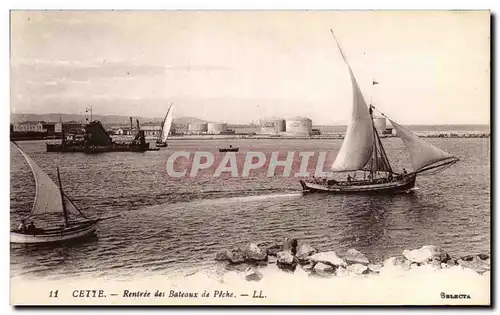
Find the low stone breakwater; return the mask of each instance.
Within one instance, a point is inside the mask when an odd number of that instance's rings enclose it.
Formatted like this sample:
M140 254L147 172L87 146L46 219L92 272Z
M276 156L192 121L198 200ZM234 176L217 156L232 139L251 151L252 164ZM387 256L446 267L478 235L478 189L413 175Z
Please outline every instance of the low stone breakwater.
M258 135L260 134L252 135L237 134L235 135L177 135L169 137L169 141L178 140L236 140L241 139L264 140L340 140L344 139L344 134L328 134L305 136L292 136ZM417 133L418 136L422 138L489 138L491 134L482 132L474 133L460 133L438 132L436 133ZM395 135L383 135L382 133L381 138L392 138L397 136ZM157 137L149 136L145 139L155 139ZM132 136L128 136L130 139Z
M381 262L371 262L362 252L352 248L338 255L335 251L327 251L321 252L313 247L294 238L286 238L282 241L273 243L269 242L252 243L244 247L233 248L217 253L215 259L226 264L225 269L244 272L246 281L258 281L264 278L258 267L274 264L283 271L293 273L298 267L309 273L309 276L328 277L353 275L360 276L376 275L386 273L403 272L419 268L429 268L433 270L452 268L463 268L470 269L481 275L490 276L490 256L486 254L478 254L459 257L453 257L435 245L427 245L420 248L409 250L404 250L401 255L390 257Z

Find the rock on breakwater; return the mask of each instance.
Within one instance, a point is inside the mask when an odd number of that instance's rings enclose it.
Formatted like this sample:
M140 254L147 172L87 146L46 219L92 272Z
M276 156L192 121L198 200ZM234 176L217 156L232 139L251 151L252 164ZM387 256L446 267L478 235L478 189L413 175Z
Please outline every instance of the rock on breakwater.
M425 245L420 248L403 250L401 255L387 258L381 262L372 262L362 253L353 247L340 255L333 251L327 251L321 252L309 245L301 242L294 238L285 238L282 242L263 242L258 245L253 243L244 248L235 248L216 254L216 260L228 262L226 269L231 270L247 271L250 266L260 265L262 267L269 265L276 265L280 270L294 273L298 266L310 276L328 277L341 276L364 276L384 274L399 274L417 269L436 270L451 268L469 269L477 273L489 276L490 266L490 258L488 254L479 254L460 257L452 257L440 248L433 245ZM258 281L262 278L260 273L258 277L251 277L252 281Z

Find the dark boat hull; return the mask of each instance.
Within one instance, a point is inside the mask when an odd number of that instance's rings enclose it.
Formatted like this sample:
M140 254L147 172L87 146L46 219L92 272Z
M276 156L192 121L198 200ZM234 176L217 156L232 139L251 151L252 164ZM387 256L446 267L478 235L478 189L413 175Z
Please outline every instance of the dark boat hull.
M93 146L86 147L82 145L69 145L65 146L60 144L46 144L46 152L73 152L92 153L115 152L142 152L155 150L154 148L150 148L149 145L145 146L119 145L107 146L103 146L91 147Z
M219 149L219 152L238 152L239 150L239 148L223 148Z
M405 176L401 179L396 179L388 182L368 183L369 182L364 183L362 182L350 184L343 184L328 185L300 180L300 182L304 192L314 192L336 194L391 194L405 192L410 190L415 186L416 174L413 173Z
M57 243L68 242L94 235L97 225L98 220L93 220L86 223L70 227L71 228L59 228L47 229L42 232L38 232L33 234L20 233L19 231L11 231L10 236L10 242L18 244L42 244Z

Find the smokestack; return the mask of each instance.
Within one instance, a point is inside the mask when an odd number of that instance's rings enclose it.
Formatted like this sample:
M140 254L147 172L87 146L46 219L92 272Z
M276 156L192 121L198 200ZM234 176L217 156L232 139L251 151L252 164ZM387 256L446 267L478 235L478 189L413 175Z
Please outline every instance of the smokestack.
M130 130L132 133L133 126L132 117L128 117L130 118L130 129L132 130Z

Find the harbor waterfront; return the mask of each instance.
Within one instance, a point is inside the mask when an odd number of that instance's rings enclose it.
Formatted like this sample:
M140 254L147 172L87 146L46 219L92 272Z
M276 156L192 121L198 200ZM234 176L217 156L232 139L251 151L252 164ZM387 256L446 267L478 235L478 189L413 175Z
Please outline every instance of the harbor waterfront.
M227 140L187 140L171 141L167 149L145 153L122 152L91 155L44 152L45 141L24 141L19 146L52 178L56 178L55 164L59 165L65 190L75 203L92 216L122 215L111 222L103 221L98 228L98 237L81 244L64 245L58 248L35 248L11 245L11 277L56 279L100 277L118 279L141 273L164 275L182 274L214 267L214 255L222 249L285 236L296 237L319 249L343 250L354 247L366 254L369 259L375 261L401 253L402 248L417 248L429 244L439 246L452 255L462 256L477 253L490 253L490 138L438 138L427 140L460 158L460 162L436 176L418 178L415 190L410 194L390 196L339 196L303 195L296 179L279 176L283 171L277 167L277 176L268 178L266 168L253 170L247 178L216 177L208 170L195 177L169 177L164 166L168 158L175 151L208 151L223 156L216 148L227 145ZM300 151L329 151L324 165L330 165L341 145L341 140L282 139L255 141L247 138L230 141L241 150L235 154L244 157L248 151L275 152ZM31 172L18 151L11 148L11 227L30 211L34 193L34 183ZM399 152L403 145L398 138L382 138L383 144L391 154L391 162L397 170L410 158ZM311 169L316 161L311 159Z
M245 139L264 140L287 139L291 140L296 139L321 139L325 140L332 139L343 139L345 134L327 134L315 136L280 136L258 135L244 135L206 135L202 136L198 135L191 135L173 136L169 137L169 141L182 140L210 140L225 139L229 140L234 139ZM420 137L425 138L489 138L491 134L481 132L469 133L465 132L461 133L455 133L437 132L433 133L421 134ZM382 135L381 138L393 138L393 135ZM132 137L122 136L120 137L114 136L119 139L129 139ZM146 139L154 139L154 137L146 137Z
M121 10L12 10L10 14L10 221L10 304L14 306L96 305L107 306L239 305L408 306L492 305L492 189L491 68L491 10L434 11L242 10Z

